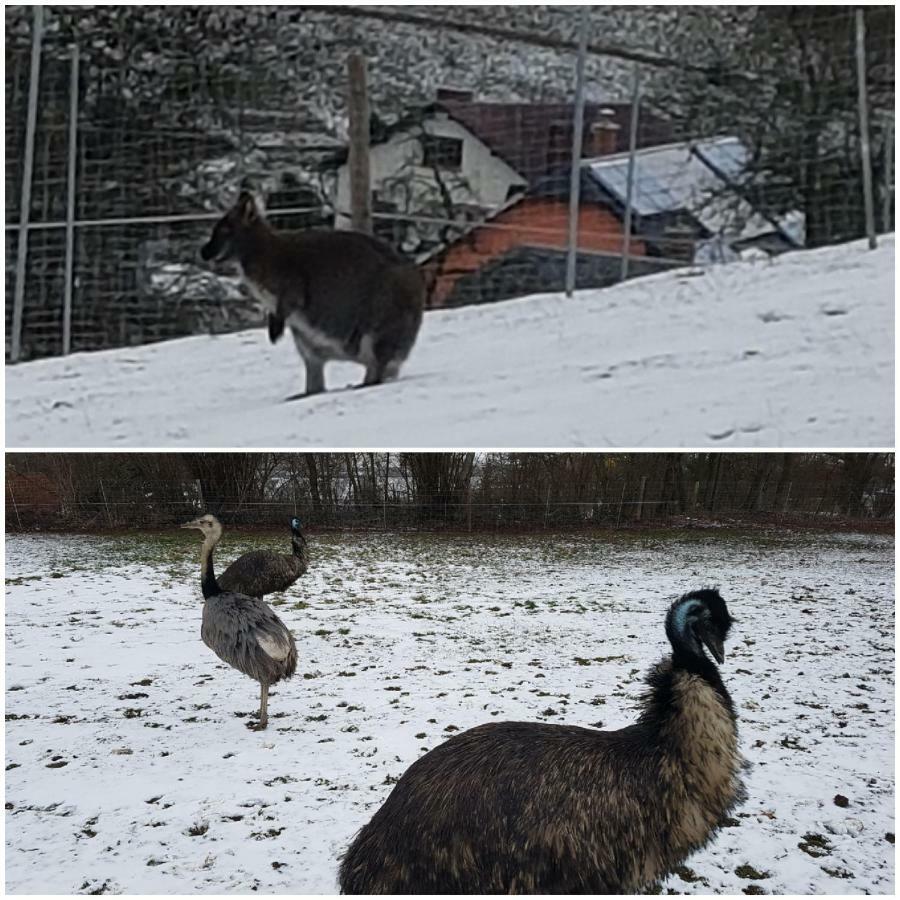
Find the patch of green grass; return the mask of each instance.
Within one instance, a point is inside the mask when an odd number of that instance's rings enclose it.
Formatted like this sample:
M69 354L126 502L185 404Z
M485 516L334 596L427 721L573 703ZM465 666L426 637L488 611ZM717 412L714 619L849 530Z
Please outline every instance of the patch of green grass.
M735 868L735 873L738 877L750 880L762 880L771 877L771 872L760 872L751 865L747 864L743 864Z

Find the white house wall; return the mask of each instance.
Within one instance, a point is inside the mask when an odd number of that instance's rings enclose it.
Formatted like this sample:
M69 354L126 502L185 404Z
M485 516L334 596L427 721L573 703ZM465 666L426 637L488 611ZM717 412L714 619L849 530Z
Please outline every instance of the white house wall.
M502 206L507 199L511 186L525 186L524 178L491 151L484 143L459 123L445 115L425 119L424 126L428 134L462 140L462 164L459 170L447 170L447 183L455 203L462 205L475 205L491 210ZM411 213L415 213L426 203L429 196L434 197L437 189L432 170L421 165L422 149L414 130L394 134L388 141L373 146L370 151L370 176L373 189L379 193L384 182L397 176L412 159L415 163L412 191ZM337 171L335 228L348 228L350 207L349 170L345 163Z

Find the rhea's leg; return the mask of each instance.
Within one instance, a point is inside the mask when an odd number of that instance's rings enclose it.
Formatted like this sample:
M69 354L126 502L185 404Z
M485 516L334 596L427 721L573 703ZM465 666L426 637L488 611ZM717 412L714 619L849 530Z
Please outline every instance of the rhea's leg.
M267 716L268 686L266 683L261 683L260 702L260 708L258 712L258 721L255 725L249 726L254 730L264 730L267 726L268 721Z
M268 723L267 708L269 687L267 683L263 683L261 686L260 728L266 728Z

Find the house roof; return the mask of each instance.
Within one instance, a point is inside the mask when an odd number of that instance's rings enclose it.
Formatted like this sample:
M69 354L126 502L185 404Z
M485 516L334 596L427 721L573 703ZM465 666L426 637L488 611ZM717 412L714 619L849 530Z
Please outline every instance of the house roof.
M433 106L444 111L470 131L531 184L553 171L570 164L574 103L504 103L445 101ZM610 149L614 152L627 150L631 117L631 104L585 104L583 155L591 156L591 131L593 125L608 124L614 136ZM637 146L644 147L672 139L672 130L669 124L645 112L638 117Z
M442 113L457 121L532 185L552 172L570 165L574 105L570 103L501 103L447 99L413 110L388 127L374 121L371 130L372 146L384 143L426 118ZM631 105L618 103L600 104L585 104L583 156L596 156L591 126L606 124L609 128L611 153L627 150L631 117ZM672 140L672 128L668 123L643 110L638 119L637 146L642 147ZM330 158L330 164L343 164L347 158L347 148L343 149Z
M728 136L693 142L684 142L640 149L636 154L631 208L640 216L651 216L687 210L710 234L723 234L734 240L745 240L780 229L792 243L800 244L796 230L775 222L754 211L748 202L742 198L739 189L743 172L749 160L749 151L738 138ZM585 162L592 177L623 209L626 203L629 155L624 153Z

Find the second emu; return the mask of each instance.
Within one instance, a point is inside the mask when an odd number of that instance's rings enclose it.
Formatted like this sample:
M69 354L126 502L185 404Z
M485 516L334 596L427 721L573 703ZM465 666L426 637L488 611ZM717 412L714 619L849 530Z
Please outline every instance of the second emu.
M729 811L744 799L734 706L714 663L724 660L724 642L732 623L726 604L715 589L689 592L670 607L665 626L673 654L652 668L638 723L616 731L523 722L491 723L468 730L431 750L409 768L345 854L340 867L340 888L346 894L636 893L655 884L711 838Z

